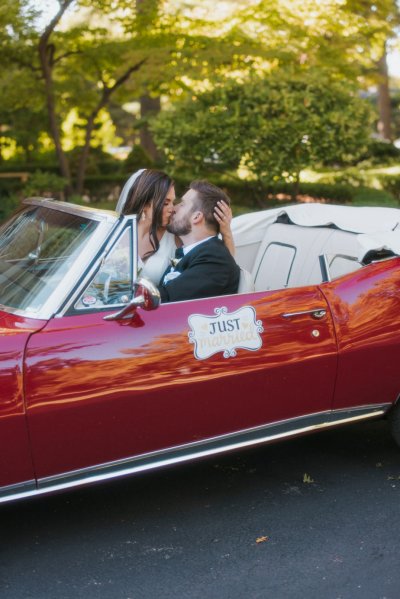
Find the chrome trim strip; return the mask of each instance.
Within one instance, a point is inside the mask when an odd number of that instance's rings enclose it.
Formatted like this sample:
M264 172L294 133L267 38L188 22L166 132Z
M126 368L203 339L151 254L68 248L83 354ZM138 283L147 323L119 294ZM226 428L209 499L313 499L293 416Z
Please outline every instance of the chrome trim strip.
M115 226L115 222L100 221L98 226L91 237L86 244L83 252L78 256L61 283L57 287L54 293L50 297L52 301L45 304L46 310L45 318L50 318L59 310L61 305L65 302L66 298L71 294L85 271L89 268L91 263L95 260L100 248L108 237Z
M119 219L119 214L112 210L97 209L88 206L84 206L56 200L37 197L23 199L23 204L30 205L35 205L45 207L72 214L98 221L104 221L114 222Z
M326 411L252 428L170 448L116 461L40 479L38 481L38 488L30 491L18 491L7 496L0 497L0 503L37 495L64 490L75 487L111 479L222 453L288 438L315 431L323 430L341 424L352 423L384 415L393 404L386 403L333 411Z
M289 243L280 242L276 241L271 241L264 249L262 257L258 261L258 267L257 271L253 277L255 283L256 283L261 267L265 257L265 255L270 246L277 246L286 247L294 250L294 254L290 266L286 279L286 283L283 284L282 288L287 288L290 278L293 267L296 257L298 251L296 246L292 245ZM261 240L260 247L263 245Z
M330 282L331 280L330 272L329 268L328 259L326 254L321 254L323 255L319 255L319 260L322 278L322 282Z
M0 487L0 503L8 501L11 501L14 496L20 496L22 493L22 496L30 496L37 491L36 480L29 480L21 483Z
M113 246L124 233L127 227L132 227L133 249L133 282L137 277L137 244L136 225L137 215L130 215L121 220L121 226L116 227L110 236L104 248L86 274L77 285L75 289L67 301L54 316L59 319L64 316L78 300L80 296L84 291L100 267L102 262ZM114 304L111 306L106 306L98 308L98 312L104 312L114 310L119 307L123 307L127 304ZM84 314L85 310L83 309L76 312L76 314Z
M327 312L326 307L320 307L322 308L317 308L309 310L300 311L291 313L286 313L282 314L283 319L284 318L289 318L309 314L314 315L315 318L320 319L325 316Z

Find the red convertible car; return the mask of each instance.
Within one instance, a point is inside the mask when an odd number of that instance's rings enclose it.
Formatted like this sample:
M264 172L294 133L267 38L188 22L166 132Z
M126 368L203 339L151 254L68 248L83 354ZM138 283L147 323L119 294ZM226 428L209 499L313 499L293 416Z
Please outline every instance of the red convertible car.
M244 270L239 294L161 305L156 287L137 276L136 217L49 200L31 199L0 229L0 302L1 352L0 389L0 502L33 496L349 423L389 415L395 440L400 444L400 210L316 205L291 206L237 217L233 223L238 262Z

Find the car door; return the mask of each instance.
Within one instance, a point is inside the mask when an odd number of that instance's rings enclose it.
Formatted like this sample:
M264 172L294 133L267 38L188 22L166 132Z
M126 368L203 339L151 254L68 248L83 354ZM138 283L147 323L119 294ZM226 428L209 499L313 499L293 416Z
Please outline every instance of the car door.
M313 424L316 415L325 414L331 407L337 356L333 323L324 297L316 286L211 298L166 304L151 312L139 309L132 318L107 321L104 316L113 312L112 306L98 306L96 296L88 286L70 310L50 320L45 328L31 337L26 354L26 399L35 466L39 479L53 480L58 475L73 471L68 477L79 477L82 472L95 477L99 469L113 475L113 464L121 472L131 459L140 460L145 468L162 452L166 461L169 454L176 456L170 461L180 461L189 455L192 447L207 454L207 447L224 446L233 435L240 447L242 435L249 439L259 436L259 431L277 424L281 436Z
M331 307L338 339L338 374L333 408L337 410L343 410L350 407L354 408L363 406L370 411L373 406L386 408L400 397L400 340L398 331L400 327L400 258L396 258L371 264L353 273L324 284L321 288Z

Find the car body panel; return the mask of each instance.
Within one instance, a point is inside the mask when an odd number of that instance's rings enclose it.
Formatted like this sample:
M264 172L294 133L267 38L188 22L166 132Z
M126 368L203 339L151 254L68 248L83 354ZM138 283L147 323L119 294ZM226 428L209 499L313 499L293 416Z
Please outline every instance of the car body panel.
M47 322L23 318L16 315L0 311L0 330L1 334L0 353L0 387L1 391L0 412L0 486L12 485L35 478L31 455L24 400L23 375L23 368L25 347L30 335L44 326Z
M373 404L383 400L394 403L400 395L400 258L394 258L383 262L370 265L352 274L323 285L322 290L331 308L337 334L339 355L338 368L338 376L335 393L334 408L339 409L347 406L361 404Z
M283 318L282 314L327 307L323 296L317 288L288 289L284 297L274 292L216 298L163 305L155 312L141 313L132 321L105 321L102 314L71 316L53 320L29 341L26 358L26 396L35 465L39 478L70 470L188 443L288 418L330 409L336 371L336 341L329 310L324 320L316 322L309 313L288 319ZM192 313L211 315L223 305L231 313L249 304L254 307L257 318L263 322L262 346L257 352L238 348L236 357L226 358L220 352L204 360L196 359L188 335L188 319ZM306 394L299 394L299 388L307 384L312 376L313 382ZM312 336L315 330L319 331L319 337Z

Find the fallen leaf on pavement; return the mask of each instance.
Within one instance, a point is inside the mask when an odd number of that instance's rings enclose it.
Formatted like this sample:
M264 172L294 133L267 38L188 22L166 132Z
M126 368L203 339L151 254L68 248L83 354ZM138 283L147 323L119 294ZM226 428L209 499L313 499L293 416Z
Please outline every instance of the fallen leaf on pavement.
M305 473L304 472L303 479L303 483L314 483L314 481L309 474Z
M261 543L265 542L269 540L269 537L267 536L261 536L256 539L256 543Z

